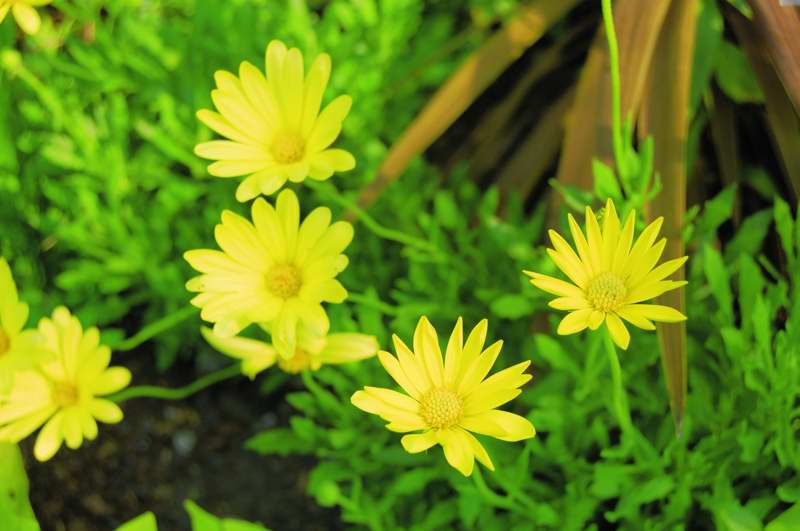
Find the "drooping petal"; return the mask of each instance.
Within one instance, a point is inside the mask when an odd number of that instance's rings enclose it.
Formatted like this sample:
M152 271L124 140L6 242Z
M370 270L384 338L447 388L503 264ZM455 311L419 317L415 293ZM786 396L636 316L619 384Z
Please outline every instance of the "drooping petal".
M409 453L418 453L427 450L437 444L437 438L434 429L421 434L412 434L406 435L401 438L401 443L404 449Z
M557 331L558 335L570 335L581 331L589 326L589 319L593 311L590 309L583 309L571 312L564 317L559 324Z
M438 430L437 435L440 443L443 447L446 458L449 464L455 468L465 476L471 476L474 466L474 453L465 432L460 429L456 428L454 429L448 429Z
M624 324L616 314L610 313L606 316L606 324L613 340L615 344L624 350L627 350L630 340L630 335Z

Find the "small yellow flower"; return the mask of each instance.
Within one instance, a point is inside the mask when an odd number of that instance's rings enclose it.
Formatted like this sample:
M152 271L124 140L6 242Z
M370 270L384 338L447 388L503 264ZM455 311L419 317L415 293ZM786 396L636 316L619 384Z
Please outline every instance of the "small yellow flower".
M47 357L47 353L43 348L41 336L34 330L23 330L28 318L29 310L27 304L19 301L17 289L12 276L10 268L5 259L0 258L0 394L6 393L11 385L13 375L16 371L32 367L38 362Z
M212 92L212 100L219 113L207 110L200 110L197 115L204 124L229 140L218 140L199 144L194 151L198 156L216 161L207 168L210 174L219 177L247 176L237 189L236 198L244 203L260 194L270 195L282 187L286 181L301 182L307 177L321 181L330 178L334 172L352 170L355 166L355 159L348 151L329 148L340 133L343 121L351 108L351 97L344 95L337 97L320 112L323 95L331 73L331 59L326 53L317 56L304 80L303 56L297 48L288 49L281 41L272 41L266 49L267 77L257 68L248 62L241 63L238 77L226 71L218 71L215 75L217 89Z
M224 354L242 361L242 373L252 379L259 373L277 363L278 367L286 373L296 374L306 370L317 371L322 365L347 363L366 359L376 355L378 348L377 339L373 336L355 333L336 333L321 337L310 336L302 329L298 330L297 345L294 355L288 358L278 355L277 350L270 344L263 341L235 336L226 338L216 335L211 329L203 327L201 331L206 340L216 349Z
M200 293L191 302L201 308L201 318L215 324L214 331L218 336L231 337L253 323L272 323L273 342L281 355L288 358L295 354L297 329L302 324L312 335L323 336L329 331L329 321L321 302L340 303L347 297L346 289L334 277L348 265L348 258L342 253L353 238L353 225L341 221L331 224L331 211L325 207L316 208L300 225L299 203L293 191L286 189L278 195L276 209L261 198L252 205L253 223L229 211L222 212L222 224L216 226L215 237L222 250L193 250L185 253L185 259L202 274L187 282L187 290Z
M10 10L21 29L27 34L32 35L39 31L41 24L40 16L33 6L43 6L49 4L53 0L0 0L0 23L2 23Z
M586 238L572 215L568 217L571 231L578 253L554 230L548 231L554 248L547 251L552 260L569 278L571 283L541 274L527 271L533 285L559 297L548 303L553 308L570 311L560 323L557 332L562 335L577 333L588 327L594 331L605 323L615 343L622 349L627 349L631 337L621 318L642 329L655 330L654 322L678 322L687 319L682 313L668 306L642 303L666 292L686 285L686 281L664 280L685 264L686 256L665 262L656 267L666 244L666 237L655 242L664 218L658 218L647 227L634 243L635 212L631 212L622 228L613 203L609 198L606 204L602 231L591 208L586 208Z
M533 425L525 418L509 412L495 409L519 395L521 386L532 378L524 372L531 361L522 362L486 378L501 350L502 340L483 350L488 324L484 319L473 329L464 344L462 318L458 320L447 345L444 363L436 332L426 317L422 317L417 325L413 341L413 353L395 334L393 338L397 358L382 350L378 355L381 364L407 394L384 388L366 387L352 396L351 401L356 407L379 416L386 421L388 430L402 433L423 430L422 433L404 435L400 441L408 453L422 452L437 444L442 445L447 462L466 476L472 475L475 458L493 471L494 466L486 450L470 432L487 435L506 441L518 441L536 436Z
M34 454L39 461L51 459L65 441L69 448L78 448L85 439L94 440L98 433L97 420L107 423L116 423L122 420L124 414L115 403L99 397L119 391L130 383L131 375L127 368L109 366L111 352L109 348L100 344L99 330L93 327L84 331L79 321L66 308L60 307L54 311L52 319L44 318L39 322L39 331L43 337L47 349L54 353L54 358L41 363L37 369L16 372L11 392L4 398L0 398L0 441L18 442L43 425L35 443Z

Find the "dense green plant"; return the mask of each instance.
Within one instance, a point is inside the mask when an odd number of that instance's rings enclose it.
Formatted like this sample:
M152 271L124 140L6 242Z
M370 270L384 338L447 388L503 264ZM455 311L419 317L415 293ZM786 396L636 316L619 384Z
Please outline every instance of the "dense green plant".
M372 180L392 141L478 36L463 30L452 13L462 2L409 0L334 0L321 7L315 2L290 2L269 10L266 1L216 2L181 0L170 2L54 2L65 18L16 48L12 26L0 25L0 199L0 254L9 258L36 316L66 302L87 322L124 327L107 335L108 342L124 349L139 342L122 340L123 333L172 313L164 328L187 319L185 281L190 272L179 258L183 250L208 246L220 209L246 210L234 202L230 182L210 179L191 147L211 137L192 114L208 105L213 70L233 70L244 58L260 65L266 36L284 39L310 53L326 50L334 60L333 93L349 93L356 102L341 141L359 160L355 172L300 192L304 212L321 203L334 207L336 217L354 209L359 221L342 282L354 291L348 304L329 307L333 330L371 333L386 347L393 332L407 340L421 314L445 331L461 315L467 327L488 316L492 338L506 341L499 369L530 358L534 380L512 407L536 424L538 437L515 445L485 441L498 469L491 475L479 469L467 480L446 464L438 448L412 456L403 450L396 435L351 405L350 396L365 383L392 386L377 360L303 373L287 399L296 411L288 425L264 431L248 441L247 449L264 454L316 456L307 490L320 505L339 508L344 522L369 529L598 529L609 523L625 529L708 528L779 531L800 527L800 456L797 443L800 385L800 219L780 197L737 223L734 216L737 187L730 186L688 212L683 238L690 254L687 273L689 398L683 432L676 437L660 368L657 336L636 330L630 350L622 354L624 391L636 431L624 435L619 422L615 392L623 390L609 371L600 333L556 337L557 316L548 310L546 295L528 286L521 269L557 274L543 247L548 207L543 201L526 210L520 197L510 195L500 218L498 188L481 189L459 169L441 186L438 171L418 160L366 214L355 207L349 194ZM554 183L573 210L614 197L621 209L644 208L659 190L661 180L652 170L653 142L647 139L635 151L631 126L624 129L615 113L616 170L596 160L592 193ZM0 496L0 528L36 529L18 450L0 456L0 479L12 489ZM198 352L197 322L187 322L156 335L160 365L166 368L178 352ZM187 501L194 530L262 530L256 524L216 518ZM758 98L742 79L735 59L729 71L717 66L716 75L725 92ZM517 3L474 0L469 6L480 24L505 14ZM154 515L146 514L120 528L125 531L155 530ZM252 384L274 391L275 379L268 373ZM260 32L231 31L245 24L257 26Z

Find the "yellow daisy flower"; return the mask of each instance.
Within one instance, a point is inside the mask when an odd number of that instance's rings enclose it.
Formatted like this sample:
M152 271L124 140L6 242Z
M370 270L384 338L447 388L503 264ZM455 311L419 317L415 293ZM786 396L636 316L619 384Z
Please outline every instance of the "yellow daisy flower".
M305 326L311 335L324 336L329 330L329 321L321 302L341 303L348 293L335 276L348 265L348 258L342 253L353 238L353 225L341 221L331 224L331 211L325 207L320 207L311 212L301 225L299 205L296 195L288 188L279 194L275 208L261 198L252 205L252 223L228 210L222 213L222 224L216 226L215 237L222 250L193 250L185 253L185 259L197 270L203 274L192 279L186 285L189 291L200 292L191 303L201 308L201 318L215 324L214 333L224 337L234 336L252 323L272 323L274 345L283 357L290 358L296 350L298 325Z
M20 28L27 34L32 35L39 31L41 24L40 16L33 6L43 6L49 4L53 0L0 0L0 23L2 23L10 10Z
M29 312L28 305L19 301L17 289L12 276L10 268L5 259L0 258L0 394L7 392L10 388L14 372L20 370L32 367L39 361L47 356L47 352L43 349L42 338L35 330L23 330L28 318Z
M100 344L100 333L94 326L84 331L79 321L66 308L60 307L53 312L52 319L44 318L39 322L39 331L44 339L46 347L54 353L54 358L40 364L36 370L27 370L16 373L11 391L6 398L0 398L0 441L19 442L41 426L34 448L34 455L40 461L46 461L56 454L64 441L72 449L78 448L85 439L94 440L98 433L97 421L114 424L122 420L124 414L115 403L99 397L116 392L127 386L132 378L127 368L109 366L111 352L109 348Z
M351 401L356 407L379 416L386 421L388 430L403 433L422 430L422 433L404 435L400 441L407 452L415 454L438 444L442 445L447 462L466 476L472 475L475 458L491 470L494 466L486 450L470 432L487 435L506 441L518 441L536 436L530 421L519 415L495 409L519 395L521 386L531 379L531 375L523 373L531 361L522 362L486 378L501 350L502 340L483 350L488 324L484 319L473 329L464 344L462 318L458 320L447 345L444 363L436 332L426 317L422 317L417 325L413 340L413 353L395 334L393 338L397 358L382 350L378 355L380 362L406 394L385 388L365 387L352 396Z
M343 121L351 108L351 97L344 95L337 97L320 112L323 95L331 73L331 60L328 54L317 55L305 79L302 53L296 48L288 49L281 41L273 41L267 46L266 57L267 77L257 68L248 62L241 63L238 77L226 71L218 71L215 75L217 89L212 92L212 99L218 111L202 110L197 113L198 119L213 130L229 140L218 140L199 144L194 151L198 156L216 161L207 168L210 174L219 177L247 176L237 189L236 198L244 203L260 194L270 195L282 187L286 181L301 182L307 177L321 181L330 178L334 172L353 170L356 161L348 151L329 148L340 133Z
M355 333L336 333L320 337L316 337L304 332L302 328L298 331L297 346L294 355L288 359L279 355L273 345L263 341L235 336L226 338L216 335L211 329L204 327L200 329L207 342L219 351L242 362L242 373L252 379L259 373L277 363L278 367L286 373L297 374L306 370L317 371L322 365L347 363L366 359L376 355L378 348L377 339L373 336Z
M615 343L622 349L628 349L630 335L622 319L644 330L655 330L654 322L679 322L687 318L677 310L667 306L642 303L666 292L687 285L686 281L664 280L685 264L686 256L664 262L656 267L666 244L666 238L656 241L664 218L658 218L647 227L633 243L635 212L630 212L622 228L613 203L609 198L606 204L602 230L591 208L586 208L586 237L571 214L568 218L577 253L557 232L550 229L549 233L554 249L547 250L550 257L567 276L572 283L538 273L523 271L530 276L532 285L559 297L548 303L553 308L570 311L560 323L557 332L562 335L577 333L588 327L593 330L605 323Z

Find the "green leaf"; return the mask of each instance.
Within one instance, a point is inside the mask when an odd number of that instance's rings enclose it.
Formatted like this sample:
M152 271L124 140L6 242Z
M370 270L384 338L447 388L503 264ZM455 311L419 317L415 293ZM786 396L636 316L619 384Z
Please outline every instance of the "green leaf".
M708 86L718 58L717 54L722 40L724 21L715 0L702 0L699 4L700 11L697 20L695 43L695 50L692 68L690 96L690 109L696 109Z
M795 531L800 529L800 503L795 503L792 507L786 510L773 520L767 524L764 531Z
M264 455L278 455L285 456L291 454L311 452L313 448L308 442L299 438L291 429L285 428L278 428L262 432L247 440L244 447Z
M492 301L490 308L491 312L501 318L513 319L517 319L532 313L534 308L532 301L523 295L517 294L506 294Z
M719 505L715 510L715 514L720 524L722 530L733 531L761 531L762 527L761 523L758 518L747 509L743 507L736 501L729 501Z
M718 228L726 221L730 219L732 215L736 189L736 185L731 185L723 190L713 198L705 202L701 215L697 222L697 238L702 239L709 239L714 237Z
M158 531L157 522L155 516L152 512L147 512L139 516L118 527L116 531Z
M763 103L764 97L758 84L757 79L744 53L735 45L723 40L720 45L718 55L721 60L717 62L716 79L723 91L734 101L738 103Z
M185 509L189 514L192 527L192 531L269 531L267 528L261 525L237 519L227 518L219 518L209 513L190 500L186 500L184 504Z
M608 165L597 159L592 159L592 168L594 179L594 191L596 196L603 201L609 198L611 198L617 202L622 198L622 195L617 178L613 170Z
M0 529L4 530L25 531L39 531L39 527L28 499L28 480L25 470L21 453L16 444L6 443L0 443Z
M794 236L794 222L789 205L784 200L779 197L775 197L774 210L774 217L777 231L779 235L783 249L791 266L797 262L795 249Z
M733 299L730 287L728 273L720 255L711 245L706 244L704 248L704 257L703 264L706 277L725 324L733 322Z

